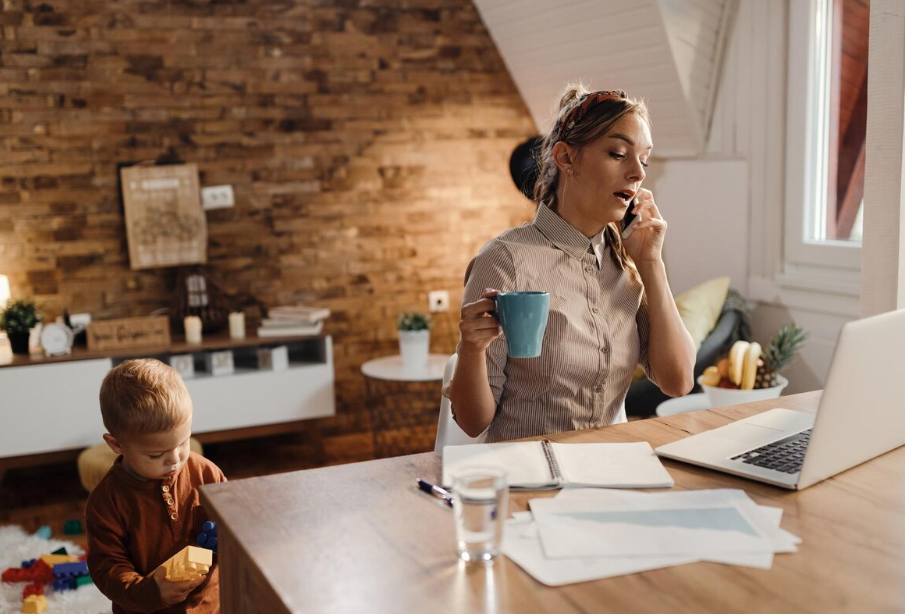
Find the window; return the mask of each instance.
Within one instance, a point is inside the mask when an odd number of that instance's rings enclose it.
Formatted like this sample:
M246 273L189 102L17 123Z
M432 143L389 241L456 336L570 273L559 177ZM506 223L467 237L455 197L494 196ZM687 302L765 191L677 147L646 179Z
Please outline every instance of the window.
M789 17L789 56L787 130L786 213L784 268L787 274L813 267L857 271L860 263L860 213L862 208L866 111L868 0L791 0Z

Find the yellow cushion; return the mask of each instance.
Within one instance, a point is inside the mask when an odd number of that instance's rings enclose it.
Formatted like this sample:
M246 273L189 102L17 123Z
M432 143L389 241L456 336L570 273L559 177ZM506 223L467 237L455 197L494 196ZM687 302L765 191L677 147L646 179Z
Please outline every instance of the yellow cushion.
M730 277L722 277L710 280L692 288L676 296L675 300L682 321L694 341L696 352L700 347L703 341L716 325L726 299L730 283ZM643 369L638 365L633 375L633 382L644 377Z
M730 282L730 277L722 277L710 280L692 288L676 296L675 301L684 324L695 344L695 350L699 349L704 340L717 323L727 296Z
M110 469L118 455L107 444L102 442L86 449L79 454L78 461L78 467L81 484L90 493ZM203 447L193 436L190 440L190 450L203 455Z

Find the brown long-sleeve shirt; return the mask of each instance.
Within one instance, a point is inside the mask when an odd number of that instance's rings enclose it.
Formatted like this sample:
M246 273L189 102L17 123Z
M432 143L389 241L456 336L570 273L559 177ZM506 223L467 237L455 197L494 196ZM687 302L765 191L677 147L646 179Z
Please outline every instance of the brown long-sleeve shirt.
M113 601L113 614L126 614L156 612L171 614L181 613L210 614L220 611L218 569L215 562L208 575L208 579L195 589L183 603L168 607L162 602L156 583L149 575L165 561L188 545L194 545L202 525L208 518L200 503L198 488L201 484L227 481L217 465L192 452L188 460L175 476L166 480L142 480L128 473L121 465L122 457L118 458L111 469L89 496L86 513L89 555L87 561L92 579L102 593Z

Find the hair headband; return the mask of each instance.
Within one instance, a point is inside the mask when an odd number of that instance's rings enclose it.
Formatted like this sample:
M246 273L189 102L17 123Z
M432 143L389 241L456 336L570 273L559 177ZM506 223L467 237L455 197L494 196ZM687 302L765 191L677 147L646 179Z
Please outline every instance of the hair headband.
M579 98L579 102L566 114L561 123L563 126L563 134L568 133L592 109L601 103L607 100L611 100L626 99L626 92L622 90L604 90L585 94Z

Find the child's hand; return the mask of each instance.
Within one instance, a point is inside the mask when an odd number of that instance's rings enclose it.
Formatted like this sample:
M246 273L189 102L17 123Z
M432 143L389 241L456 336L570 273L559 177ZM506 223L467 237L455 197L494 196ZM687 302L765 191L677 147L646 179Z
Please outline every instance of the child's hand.
M206 580L207 576L202 576L194 580L180 581L174 581L166 580L166 568L160 567L153 572L152 576L158 587L161 598L166 605L171 606L183 602L194 589Z

